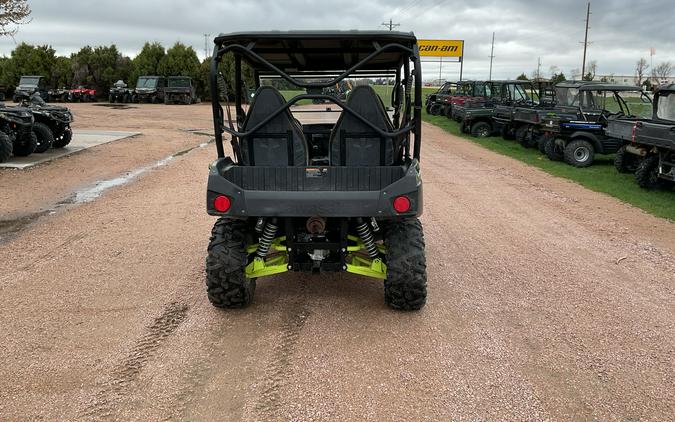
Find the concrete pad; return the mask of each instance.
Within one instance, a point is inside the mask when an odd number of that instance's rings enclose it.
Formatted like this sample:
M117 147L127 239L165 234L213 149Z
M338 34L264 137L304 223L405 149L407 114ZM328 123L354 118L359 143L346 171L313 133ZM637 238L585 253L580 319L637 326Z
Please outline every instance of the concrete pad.
M78 152L92 147L142 134L138 132L108 131L81 130L73 130L73 138L70 144L64 148L56 149L50 149L44 153L34 153L27 157L13 157L8 161L4 163L0 163L0 168L9 168L24 169Z

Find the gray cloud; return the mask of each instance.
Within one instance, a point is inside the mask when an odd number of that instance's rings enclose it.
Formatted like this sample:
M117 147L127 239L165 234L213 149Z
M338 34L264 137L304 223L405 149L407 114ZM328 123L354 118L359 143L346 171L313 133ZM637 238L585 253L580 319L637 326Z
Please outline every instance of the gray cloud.
M384 29L380 24L390 18L400 25L399 30L414 31L419 38L446 38L466 40L464 75L468 78L487 78L492 30L496 32L495 59L492 77L499 78L514 77L524 71L529 74L537 67L537 58L541 57L543 73L548 73L550 66L557 66L569 77L572 69L581 68L581 44L586 1L569 1L481 0L470 2L451 0L348 0L328 2L303 0L216 1L145 0L141 1L72 0L66 1L32 0L33 22L21 29L15 40L36 44L50 44L60 54L71 54L84 45L106 45L114 43L126 54L134 56L145 41L159 41L167 47L177 41L192 45L201 57L204 53L204 33L210 33L212 37L220 32L301 29ZM588 60L596 60L600 74L632 75L635 62L640 57L649 58L649 48L656 48L655 63L666 60L675 61L675 26L669 22L674 8L671 0L651 0L647 2L633 2L626 0L610 0L593 2ZM458 77L459 65L443 65L444 77L451 79ZM14 40L0 39L0 54L8 55L14 47ZM427 64L424 69L426 77L433 78L438 74L438 65Z

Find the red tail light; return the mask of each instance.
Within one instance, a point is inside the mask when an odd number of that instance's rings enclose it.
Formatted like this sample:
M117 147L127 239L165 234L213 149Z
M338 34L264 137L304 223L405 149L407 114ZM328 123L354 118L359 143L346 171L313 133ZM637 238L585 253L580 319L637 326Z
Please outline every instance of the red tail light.
M218 195L214 200L214 208L219 212L225 212L229 210L231 206L231 202L229 198L228 197L223 195Z
M410 210L411 204L409 198L405 196L399 196L394 199L393 203L393 207L397 213L402 213L406 212Z

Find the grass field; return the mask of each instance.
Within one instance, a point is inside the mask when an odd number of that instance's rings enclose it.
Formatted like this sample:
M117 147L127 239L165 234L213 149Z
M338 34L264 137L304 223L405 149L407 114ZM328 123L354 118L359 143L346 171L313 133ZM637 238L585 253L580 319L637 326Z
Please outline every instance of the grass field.
M424 121L431 123L454 135L467 139L489 150L514 158L527 164L541 169L552 175L566 178L594 191L605 193L642 209L654 215L675 221L675 190L656 190L650 191L642 189L637 185L632 174L622 174L617 172L613 165L613 156L596 155L596 160L590 168L575 168L564 163L551 161L536 149L526 149L514 141L507 141L499 137L494 137L479 139L460 132L459 124L443 116L432 116L423 111L423 117Z

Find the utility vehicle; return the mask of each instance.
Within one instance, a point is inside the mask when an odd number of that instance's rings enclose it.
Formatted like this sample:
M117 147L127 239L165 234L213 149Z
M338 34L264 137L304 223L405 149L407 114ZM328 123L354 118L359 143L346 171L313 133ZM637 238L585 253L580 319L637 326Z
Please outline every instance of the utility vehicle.
M445 98L450 95L456 92L457 90L458 83L454 82L445 82L435 93L427 94L425 106L427 114L436 115L442 114L443 108L444 103L445 105Z
M460 123L462 132L471 134L475 137L487 137L492 135L495 128L492 118L495 106L501 97L503 87L510 81L490 81L485 84L486 97L477 97L468 99L461 105L458 104L454 106L452 112L454 120Z
M46 101L50 101L49 90L47 86L47 78L43 76L22 76L16 89L12 100L16 103L20 102L20 97L29 96L36 92Z
M162 76L140 76L137 80L136 86L131 100L136 103L143 102L159 103L164 101L165 90L166 86L166 78Z
M39 153L44 152L51 147L56 148L62 148L69 144L72 138L72 132L70 125L73 121L73 115L67 107L52 105L48 105L36 92L29 97L25 96L20 97L21 105L31 111L34 118L34 122L32 130L36 136L37 140L37 145L35 151Z
M675 84L669 84L656 89L654 94L652 117L648 119L638 119L633 122L623 120L610 122L608 129L614 134L623 133L625 138L630 132L630 140L618 154L614 164L620 169L625 169L632 165L635 169L635 177L638 184L644 188L654 188L662 186L675 186Z
M188 105L197 102L198 100L196 93L196 89L191 78L186 76L171 76L167 78L167 86L164 91L164 104L172 104L179 103Z
M12 155L19 156L27 156L35 151L37 144L37 140L32 130L34 119L30 110L22 107L8 107L0 102L0 162L5 162L10 159Z
M554 118L557 115L551 111L556 106L555 93L549 82L535 82L529 85L529 90L528 94L529 100L517 102L514 106L512 123L513 133L516 140L523 146L527 148L535 147L548 139L552 139L559 130L558 119Z
M453 94L448 95L442 99L442 106L441 114L442 114L451 119L458 120L455 112L456 106L462 106L468 101L474 102L476 104L484 102L490 94L488 90L489 82L479 81L459 81L457 87L457 91Z
M493 118L494 130L499 132L504 139L511 140L516 138L516 131L518 124L515 119L516 109L524 107L532 107L538 104L542 89L544 85L538 82L518 80L511 80L504 84L501 91L501 95L494 108Z
M218 158L210 166L206 199L207 213L219 217L212 231L206 263L206 282L208 298L217 307L242 307L252 302L256 279L289 271L314 272L348 272L384 281L384 300L392 309L419 310L426 302L426 270L423 231L419 218L423 207L420 168L422 89L421 64L415 34L391 31L278 31L253 33L234 33L216 37L210 76L212 104ZM326 94L300 94L286 101L279 91L261 83L267 77L282 78L301 89L326 88L349 77L394 79L391 115L371 85L355 86L345 101ZM330 123L302 122L295 118L303 108L309 113L316 105L292 106L303 100L327 100L339 109ZM218 101L220 88L227 88L219 66L225 53L234 53L234 115ZM257 92L246 112L242 105L242 62L254 70ZM225 154L224 133L229 135L232 152Z
M131 103L132 99L133 90L129 89L126 83L122 80L118 80L109 90L109 103Z
M561 82L556 85L557 111L555 113L560 120L558 133L545 149L548 156L554 160L563 160L574 167L589 167L593 162L596 154L615 154L624 144L625 140L605 135L605 129L611 119L632 122L639 120L639 115L647 110L651 115L651 100L638 86L623 86L582 81L578 82Z

